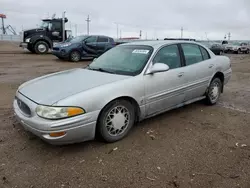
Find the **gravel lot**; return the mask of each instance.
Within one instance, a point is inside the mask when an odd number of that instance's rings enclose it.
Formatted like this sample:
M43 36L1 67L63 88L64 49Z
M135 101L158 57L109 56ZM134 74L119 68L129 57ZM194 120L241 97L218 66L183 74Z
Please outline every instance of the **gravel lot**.
M78 64L57 60L53 55L35 55L25 52L14 43L0 42L0 156L0 187L36 188L59 187L88 187L115 188L132 187L197 188L232 188L236 187L249 188L250 184L250 79L250 55L229 55L232 60L233 76L230 82L226 87L219 104L214 106L207 106L200 102L178 109L144 121L136 125L128 137L118 143L106 144L94 141L66 146L51 146L25 132L19 124L13 119L12 103L15 92L20 83L45 74L76 67L85 67L90 62L84 61ZM112 151L115 147L118 150Z

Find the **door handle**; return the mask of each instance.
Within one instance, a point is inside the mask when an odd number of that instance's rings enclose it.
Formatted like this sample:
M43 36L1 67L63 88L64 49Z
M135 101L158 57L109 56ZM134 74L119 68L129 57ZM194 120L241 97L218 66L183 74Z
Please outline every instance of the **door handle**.
M178 74L178 77L182 77L184 74L184 72L182 72Z
M210 63L209 68L211 68L215 65L211 64Z

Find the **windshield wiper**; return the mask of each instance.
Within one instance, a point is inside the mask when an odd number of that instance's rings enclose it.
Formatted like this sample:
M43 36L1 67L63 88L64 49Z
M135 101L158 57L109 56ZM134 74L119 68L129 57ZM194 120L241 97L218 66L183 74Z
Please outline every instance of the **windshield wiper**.
M88 69L96 71L104 72L114 74L116 73L114 71L106 70L108 69L98 68L93 68L89 66L87 66Z

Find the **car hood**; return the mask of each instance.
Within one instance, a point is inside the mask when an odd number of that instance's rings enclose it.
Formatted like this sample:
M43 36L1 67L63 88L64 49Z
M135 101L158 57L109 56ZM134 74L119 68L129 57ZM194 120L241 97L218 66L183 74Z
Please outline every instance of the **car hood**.
M114 82L125 79L131 76L118 75L101 72L85 69L77 68L79 69L73 69L61 72L43 76L27 82L23 84L19 87L19 92L25 96L38 104L51 105L61 100L78 93L83 92L96 87Z
M226 45L227 49L228 47L235 48L240 47L236 45Z

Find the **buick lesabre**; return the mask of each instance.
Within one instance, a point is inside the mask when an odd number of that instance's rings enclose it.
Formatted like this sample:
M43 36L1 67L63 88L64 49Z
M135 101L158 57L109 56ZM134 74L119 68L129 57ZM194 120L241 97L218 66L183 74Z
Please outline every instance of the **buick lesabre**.
M13 103L15 116L25 129L49 143L57 145L81 142L93 139L97 137L102 139L107 142L114 142L120 140L128 135L135 123L142 120L175 108L192 103L199 100L203 100L212 105L217 103L225 85L230 79L232 72L230 59L225 56L216 56L213 52L203 45L189 41L166 41L148 41L128 43L119 45L108 51L95 60L85 68L78 68L50 74L34 79L22 84L18 89Z

